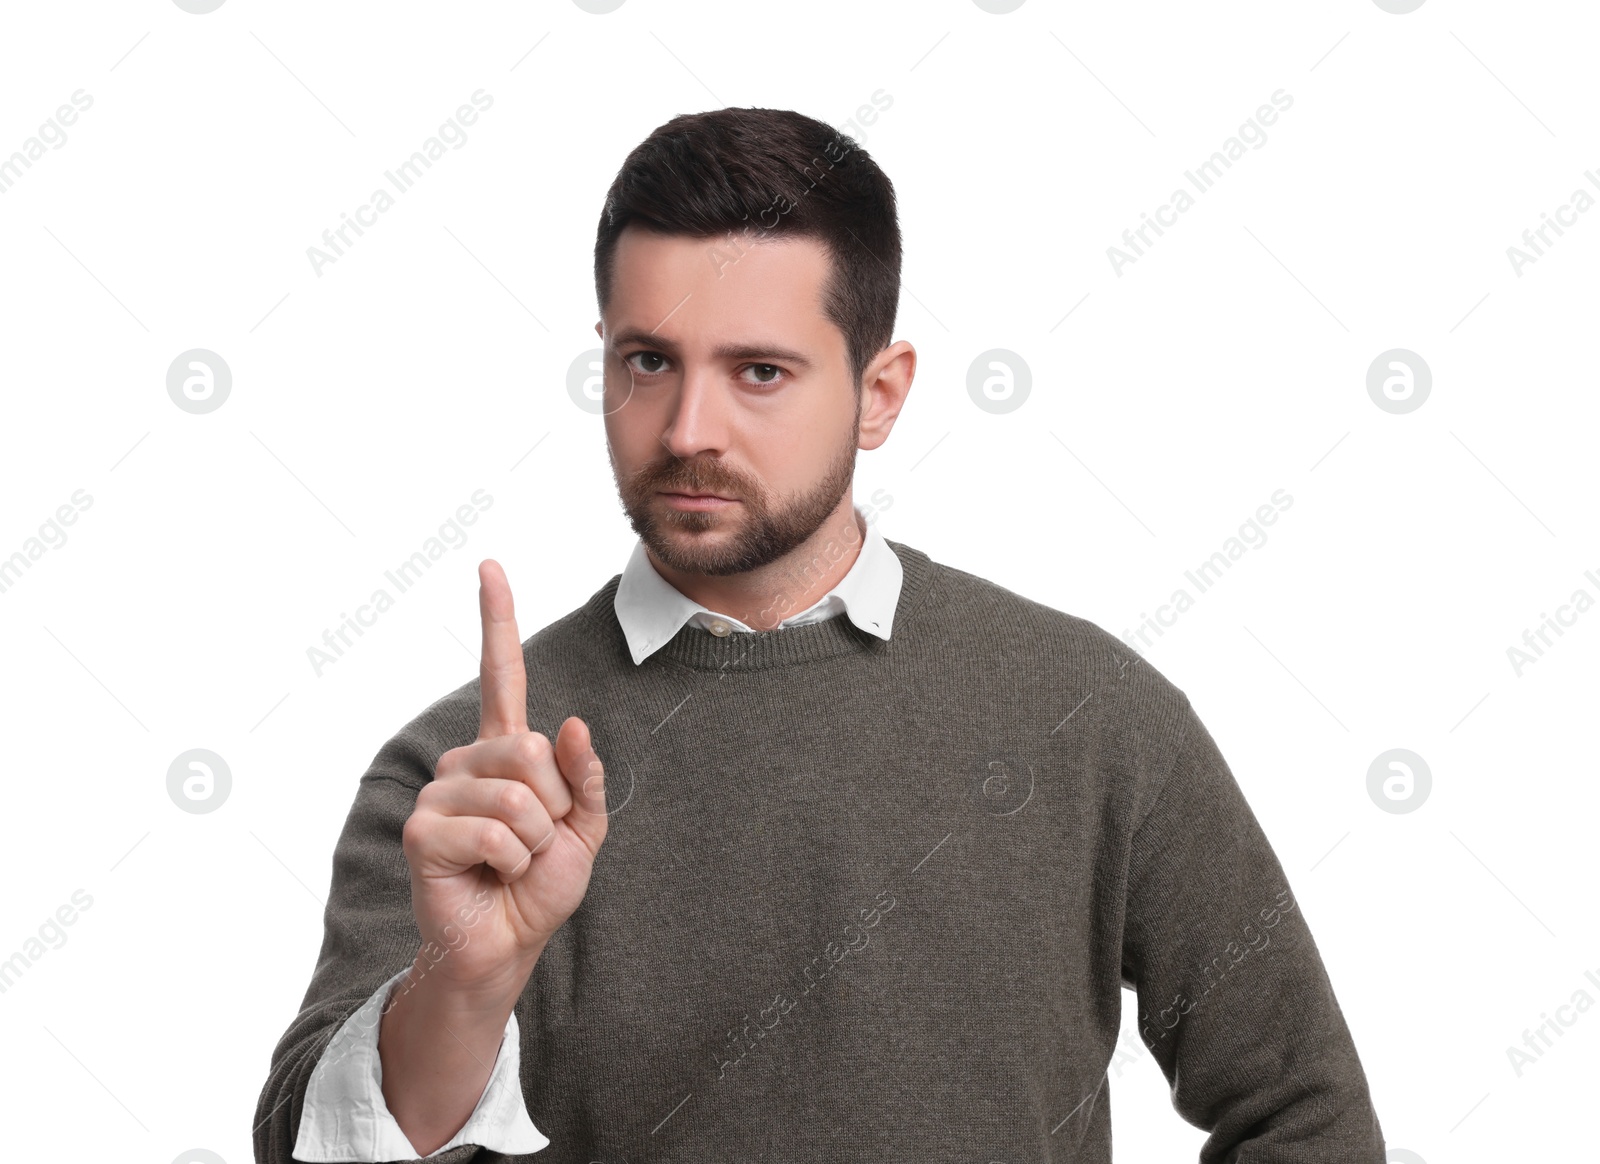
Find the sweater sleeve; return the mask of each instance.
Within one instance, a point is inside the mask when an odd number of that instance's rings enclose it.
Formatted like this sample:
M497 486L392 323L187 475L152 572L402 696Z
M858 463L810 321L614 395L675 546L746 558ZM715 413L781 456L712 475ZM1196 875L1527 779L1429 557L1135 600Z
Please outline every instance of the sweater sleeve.
M1137 992L1140 1035L1171 1086L1173 1106L1186 1121L1210 1133L1199 1155L1200 1164L1383 1164L1386 1150L1361 1063L1301 907L1275 855L1211 735L1184 700L1184 731L1169 772L1130 842L1123 948L1123 980Z
M431 779L438 754L451 745L427 727L435 721L425 712L384 745L361 780L333 852L331 885L324 916L324 935L312 979L299 1011L273 1051L268 1078L258 1100L252 1139L256 1164L290 1164L313 1074L334 1064L336 1055L323 1056L345 1026L390 978L410 966L421 943L412 910L410 876L401 841L403 827L414 808L419 789ZM480 1146L464 1143L427 1157L431 1164L463 1164L480 1156ZM365 1045L358 1039L337 1041L344 1054ZM525 1102L519 1090L511 1099L520 1107Z

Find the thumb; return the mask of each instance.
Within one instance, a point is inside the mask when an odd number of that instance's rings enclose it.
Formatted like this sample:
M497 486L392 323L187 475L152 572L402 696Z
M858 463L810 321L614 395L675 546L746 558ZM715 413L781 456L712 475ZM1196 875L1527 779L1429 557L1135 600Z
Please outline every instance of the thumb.
M555 744L558 767L569 784L574 803L572 809L563 819L585 842L593 853L597 853L606 835L608 820L602 764L592 745L591 734L584 720L570 715L560 726Z

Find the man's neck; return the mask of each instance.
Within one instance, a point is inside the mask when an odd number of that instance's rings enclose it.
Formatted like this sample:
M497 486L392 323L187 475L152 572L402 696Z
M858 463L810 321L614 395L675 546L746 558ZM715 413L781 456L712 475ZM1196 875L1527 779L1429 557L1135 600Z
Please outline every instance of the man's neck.
M785 556L761 568L736 575L714 576L678 571L664 565L646 548L651 564L663 578L690 599L715 612L729 615L755 630L770 630L784 620L809 608L838 584L855 564L864 542L865 530L855 515L851 491L847 491L837 508L812 536Z

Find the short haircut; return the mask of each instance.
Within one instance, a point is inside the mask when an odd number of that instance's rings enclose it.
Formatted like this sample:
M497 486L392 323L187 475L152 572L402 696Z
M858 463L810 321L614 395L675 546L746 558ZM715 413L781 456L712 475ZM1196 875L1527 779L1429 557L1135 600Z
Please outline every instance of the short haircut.
M658 127L629 153L607 192L595 244L595 283L601 314L609 303L617 239L628 224L660 234L712 239L753 231L759 238L797 236L820 240L828 254L832 270L823 287L823 311L845 337L853 381L859 394L866 364L891 342L900 290L901 241L892 182L858 143L824 123L793 111L761 108L726 108L708 112L680 115ZM713 264L737 259L731 239L720 255L707 254Z

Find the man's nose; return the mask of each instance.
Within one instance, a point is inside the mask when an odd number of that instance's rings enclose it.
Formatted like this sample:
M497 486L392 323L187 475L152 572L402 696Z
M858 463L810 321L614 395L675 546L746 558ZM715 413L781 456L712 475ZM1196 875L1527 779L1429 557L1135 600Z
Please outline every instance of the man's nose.
M661 438L668 449L681 458L691 458L705 451L720 455L728 449L732 403L727 386L717 368L692 364L684 370L678 384L670 418Z

